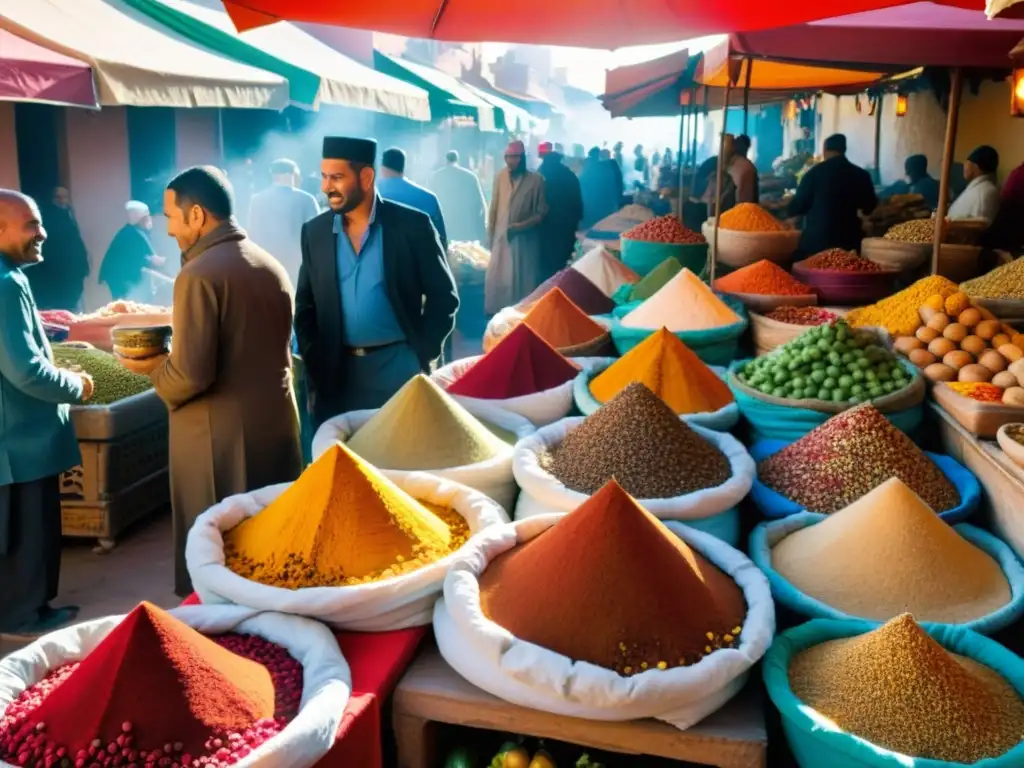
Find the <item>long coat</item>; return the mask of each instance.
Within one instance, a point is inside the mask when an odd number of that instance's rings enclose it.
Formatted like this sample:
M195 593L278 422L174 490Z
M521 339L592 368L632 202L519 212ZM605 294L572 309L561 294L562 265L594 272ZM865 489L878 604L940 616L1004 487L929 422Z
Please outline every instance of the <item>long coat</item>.
M583 202L579 178L562 162L562 156L558 153L551 153L545 157L539 168L539 173L545 178L545 194L549 211L543 223L545 255L541 278L546 279L564 267L571 258L575 246L577 229L583 216Z
M170 473L176 559L176 593L185 595L191 590L183 555L187 533L197 516L225 497L296 479L302 469L298 419L291 373L291 287L283 267L230 220L205 236L182 256L183 267L174 284L172 354L152 375L154 387L170 411Z
M437 197L444 213L448 236L451 241L484 241L486 236L485 225L487 214L487 204L479 178L472 171L457 165L448 165L435 172L431 178L430 187Z
M850 162L845 156L835 156L811 168L802 179L788 209L789 217L804 216L804 222L798 250L801 257L808 257L828 248L859 249L864 235L858 211L869 215L878 203L870 173Z
M505 205L502 200L511 182L509 168L503 168L496 176L488 220L492 255L485 281L485 306L488 313L496 312L523 299L543 282L544 234L542 224L548 214L545 179L537 172L528 171L516 183L507 204L507 220L502 220ZM512 226L520 229L511 231Z

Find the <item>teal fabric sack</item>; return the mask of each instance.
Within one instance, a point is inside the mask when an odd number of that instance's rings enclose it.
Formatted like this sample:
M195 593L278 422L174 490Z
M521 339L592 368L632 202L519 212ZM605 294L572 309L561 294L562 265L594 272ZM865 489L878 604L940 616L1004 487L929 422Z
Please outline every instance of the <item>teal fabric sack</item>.
M792 658L807 648L827 641L859 635L872 630L876 625L860 621L815 620L789 630L776 637L763 662L763 676L769 696L780 713L785 735L800 768L955 768L962 768L964 764L899 755L855 736L837 730L822 718L814 718L794 694L789 684L788 671ZM998 672L1024 697L1024 660L994 641L969 630L947 625L924 625L928 634L947 650L972 659ZM1024 765L1024 741L1003 755L975 763L973 768L1019 768Z
M733 507L723 512L706 518L691 520L681 520L673 521L711 535L738 549L740 542L740 513L738 507Z
M828 516L807 512L803 512L778 520L759 524L750 535L749 550L751 559L766 575L776 602L803 616L810 618L822 618L842 620L861 620L804 593L773 568L771 551L782 539L798 530L825 520ZM992 634L1014 623L1024 615L1024 568L1008 545L990 533L969 524L958 524L953 527L963 538L988 554L999 563L1010 587L1011 595L1009 603L991 614L958 626L986 635Z
M646 275L668 258L674 258L684 267L699 275L704 268L707 260L708 243L680 244L661 243L633 240L624 237L620 239L621 261L642 277Z

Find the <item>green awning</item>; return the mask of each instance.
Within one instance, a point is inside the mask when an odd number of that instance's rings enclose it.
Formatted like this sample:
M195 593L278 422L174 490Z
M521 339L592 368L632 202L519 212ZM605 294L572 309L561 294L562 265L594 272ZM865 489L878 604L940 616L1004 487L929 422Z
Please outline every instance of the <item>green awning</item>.
M511 132L532 133L541 121L526 110L499 96L467 83L463 83L464 87L470 90L483 100L500 110L504 117L504 127L506 131Z
M466 117L474 119L480 131L498 132L505 118L502 112L456 78L432 67L388 55L374 50L375 67L380 71L402 79L411 84L426 90L430 97L431 112L434 119L439 120L448 117Z
M389 77L344 55L290 23L280 22L265 28L238 33L225 11L186 0L124 0L127 4L188 39L225 56L282 76L289 81L291 103L304 108L317 108L321 103L385 113L422 121L430 120L430 104L427 92L398 78Z

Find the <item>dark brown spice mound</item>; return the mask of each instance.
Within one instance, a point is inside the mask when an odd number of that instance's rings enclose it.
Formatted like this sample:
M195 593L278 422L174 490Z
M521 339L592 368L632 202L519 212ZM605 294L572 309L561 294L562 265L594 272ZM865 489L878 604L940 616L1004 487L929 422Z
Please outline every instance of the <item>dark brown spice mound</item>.
M615 397L571 431L561 443L540 457L541 466L571 490L592 495L614 478L633 498L644 499L672 498L724 484L732 474L728 458L718 448L701 437L675 414L670 407L642 383L634 383L624 389Z

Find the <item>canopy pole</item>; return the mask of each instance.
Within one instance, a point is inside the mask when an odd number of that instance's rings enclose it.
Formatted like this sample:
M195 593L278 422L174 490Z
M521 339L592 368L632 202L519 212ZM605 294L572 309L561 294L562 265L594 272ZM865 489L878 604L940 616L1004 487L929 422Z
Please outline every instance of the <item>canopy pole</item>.
M963 70L959 66L951 70L952 77L941 171L938 206L935 216L931 271L932 276L938 274L944 224L948 209L951 169L955 148L959 111L963 87Z
M749 101L753 62L752 58L746 58L746 69L743 99L743 134L748 135L749 107Z
M728 77L725 89L720 143L716 173L715 216L713 239L713 245L709 252L709 284L713 287L715 278L720 221L722 210L722 188L725 171L725 150L727 130L727 120L730 97L732 86L732 78Z
M683 149L686 145L686 132L688 113L687 104L680 104L680 125L678 149L678 217L680 222L683 223L683 218L684 198L683 194L684 188L684 176L685 164L683 156ZM679 98L682 100L682 91Z
M690 189L692 190L695 186L698 166L696 153L697 149L697 138L700 119L702 110L698 108L695 101L693 112L691 142L691 149L689 161L692 163ZM705 84L703 95L703 116L706 117L707 113L707 87ZM696 86L693 91L695 99L696 97Z
M875 114L876 120L875 124L874 149L874 163L876 179L876 183L881 184L881 171L880 164L881 156L880 147L881 137L882 119L884 100L884 92L878 94L877 102L875 106Z

